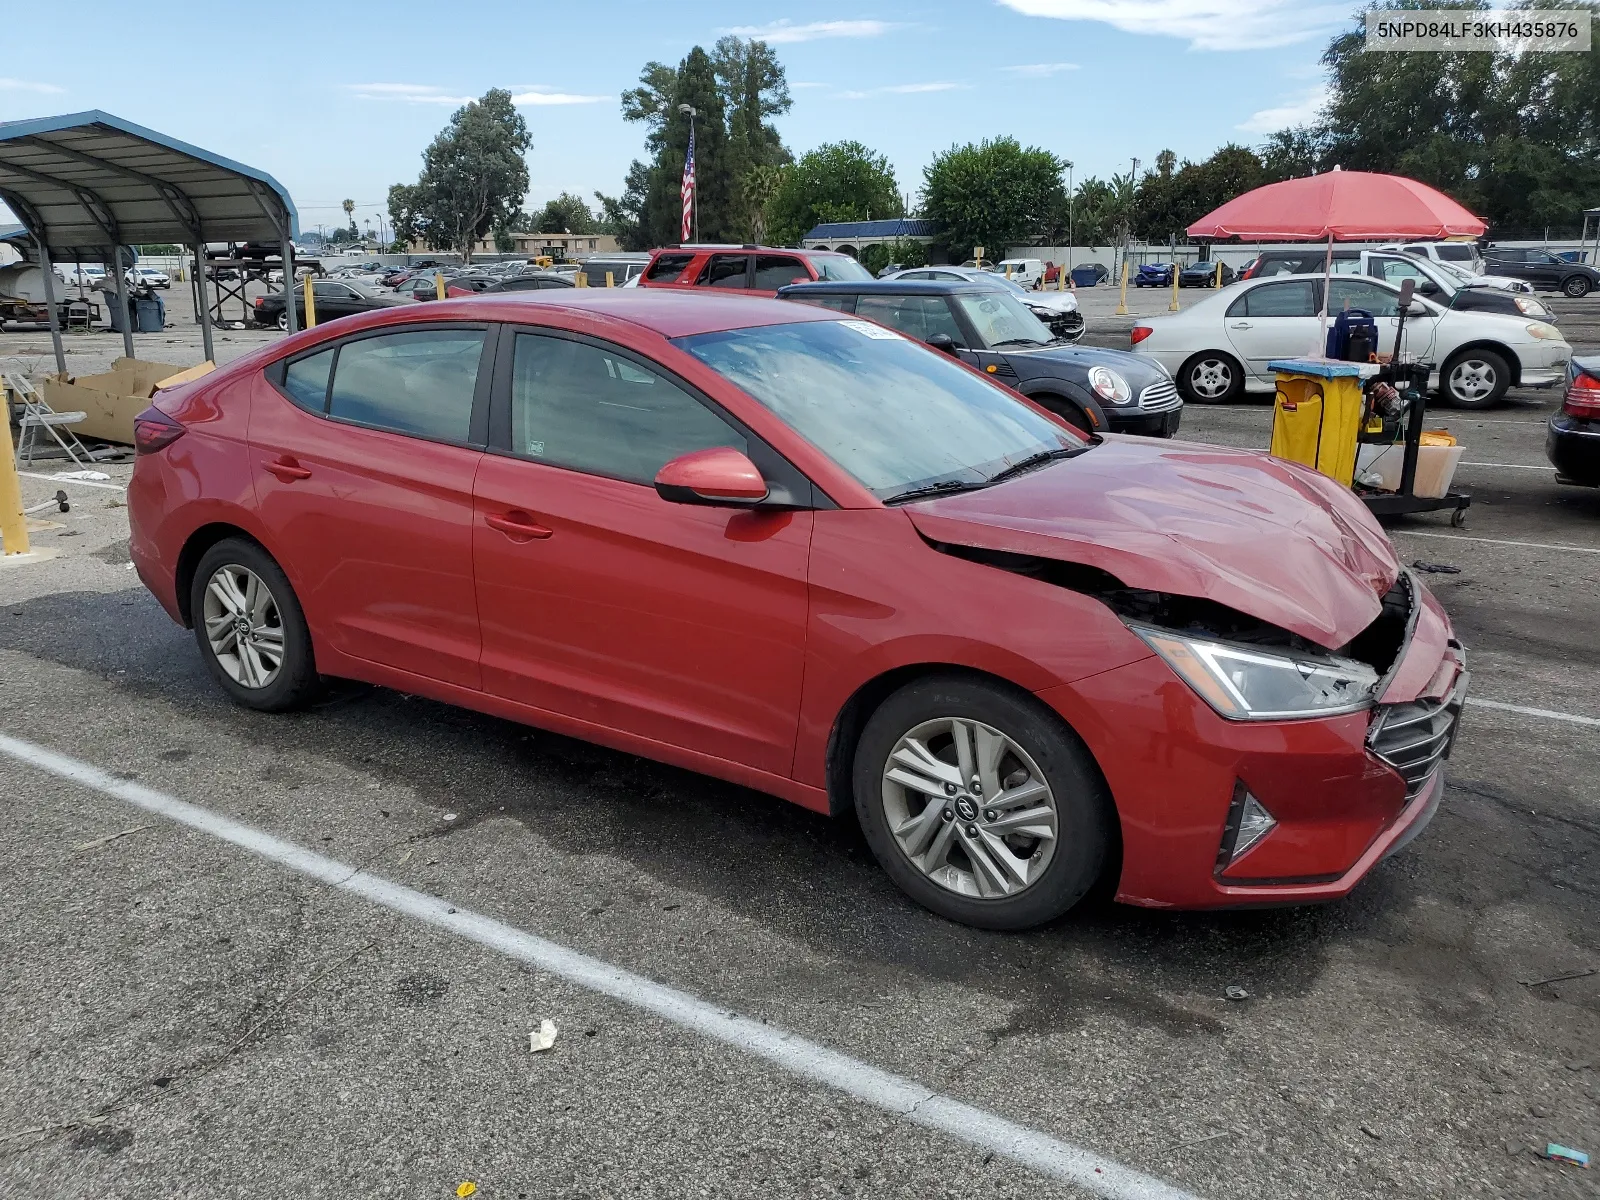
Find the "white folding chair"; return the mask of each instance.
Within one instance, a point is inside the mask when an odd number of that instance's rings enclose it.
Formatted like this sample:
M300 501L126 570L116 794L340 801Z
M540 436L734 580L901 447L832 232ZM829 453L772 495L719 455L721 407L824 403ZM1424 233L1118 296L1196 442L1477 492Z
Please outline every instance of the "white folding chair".
M86 419L87 414L82 411L56 413L26 377L19 374L4 373L0 378L5 390L15 396L21 407L16 455L17 465L32 465L42 442L42 433L47 433L72 462L81 468L90 468L95 458L70 427Z

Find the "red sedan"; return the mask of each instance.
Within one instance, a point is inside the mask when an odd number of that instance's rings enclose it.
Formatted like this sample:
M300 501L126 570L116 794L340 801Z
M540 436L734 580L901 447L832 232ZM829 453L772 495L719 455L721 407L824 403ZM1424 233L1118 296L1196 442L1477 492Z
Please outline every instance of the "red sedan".
M241 704L277 712L307 701L325 674L399 688L704 772L831 813L854 811L885 870L917 901L953 919L993 928L1024 928L1064 913L1108 872L1122 901L1149 906L1227 906L1335 899L1424 826L1435 808L1468 677L1447 617L1354 496L1322 476L1257 452L1111 436L1086 441L1014 392L896 332L820 308L747 297L596 289L450 300L359 316L294 336L159 397L137 422L138 459L129 493L133 560L146 587L187 627L218 684Z

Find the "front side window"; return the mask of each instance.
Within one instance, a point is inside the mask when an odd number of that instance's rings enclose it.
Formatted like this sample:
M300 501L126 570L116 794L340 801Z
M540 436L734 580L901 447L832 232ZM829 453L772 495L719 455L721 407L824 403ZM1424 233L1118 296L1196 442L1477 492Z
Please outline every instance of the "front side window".
M1254 289L1241 298L1245 303L1245 313L1237 314L1230 310L1230 315L1247 315L1251 317L1302 317L1315 316L1319 313L1317 282L1310 280L1295 280L1272 284Z
M1374 317L1392 317L1398 315L1398 297L1387 289L1362 280L1340 278L1330 282L1329 313L1335 315L1347 308L1365 311Z
M804 265L793 256L756 255L752 287L757 290L774 291L789 284L810 282L810 276Z
M914 488L945 481L980 486L1007 466L1040 452L1079 449L1082 442L1001 386L981 378L951 358L864 321L820 320L716 332L677 339L674 343L715 370L780 417L880 499L892 499Z
M741 289L746 286L746 279L748 256L720 254L711 257L696 280L696 285L717 288L728 288Z
M1446 262L1471 264L1474 260L1473 247L1465 244L1447 244L1435 248L1438 257Z
M944 296L873 295L859 297L856 311L859 316L878 321L924 343L930 337L940 334L947 336L958 346L964 344L964 338Z
M328 384L335 350L328 349L290 363L286 368L283 389L297 405L309 411L321 414L326 411Z
M823 281L846 282L870 280L874 277L855 259L843 254L834 253L825 255L818 255L812 258L812 263Z
M1047 344L1055 340L1049 329L1010 293L1003 292L957 293L953 299L974 329L980 347L995 348L1018 345Z
M354 340L340 346L329 402L328 415L360 424L439 441L466 442L485 333L478 329L411 331Z
M725 445L748 453L747 440L728 423L676 383L620 355L586 343L541 334L519 333L515 340L511 392L511 448L516 454L556 466L648 485L666 462L692 451Z

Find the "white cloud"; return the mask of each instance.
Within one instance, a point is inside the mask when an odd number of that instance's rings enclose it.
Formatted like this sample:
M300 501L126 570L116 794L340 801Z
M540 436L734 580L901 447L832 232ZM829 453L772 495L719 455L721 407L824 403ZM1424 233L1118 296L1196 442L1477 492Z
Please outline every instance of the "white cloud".
M1325 37L1330 30L1349 19L1344 5L1299 3L1295 0L999 0L1003 4L1024 15L1078 21L1096 21L1129 33L1181 38L1194 50L1223 51L1268 48Z
M1271 133L1284 128L1308 124L1315 120L1319 112L1329 99L1329 89L1323 82L1278 106L1257 111L1234 128L1251 133Z
M876 20L841 20L813 22L797 25L788 20L781 20L766 26L747 26L733 27L722 31L734 35L761 40L774 45L794 43L831 38L866 38L879 36L899 26L892 23Z
M0 91L25 91L43 94L62 94L67 90L56 85L10 78L0 78Z
M404 83L344 84L347 90L360 99L404 102L414 104L446 105L456 107L476 101L480 97L451 95L438 86ZM607 101L613 97L574 94L555 91L542 85L514 85L518 90L512 94L512 104L519 106L542 106L583 104Z
M1079 64L1063 62L1057 63L1040 63L1009 66L1004 69L1011 73L1026 77L1046 77L1069 71L1079 70Z
M885 93L898 94L916 94L970 89L970 85L956 82L939 81L935 82L915 83L886 86L877 90Z
M518 91L512 95L512 103L519 106L566 105L597 103L612 100L611 96L573 94L560 92L535 85L524 91Z

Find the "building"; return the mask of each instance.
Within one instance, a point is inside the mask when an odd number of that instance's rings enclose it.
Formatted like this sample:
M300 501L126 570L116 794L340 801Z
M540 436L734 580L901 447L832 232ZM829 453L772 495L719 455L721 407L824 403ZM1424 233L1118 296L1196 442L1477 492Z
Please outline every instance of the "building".
M930 249L930 261L943 261L933 254L935 223L931 220L908 218L830 223L816 225L801 240L801 246L808 249L835 250L858 257L863 247L899 240L914 240L922 243Z
M514 232L510 236L513 245L509 252L531 258L546 256L560 260L581 261L595 255L616 253L621 249L616 238L608 234L537 233ZM476 242L473 249L474 254L500 254L492 235Z

